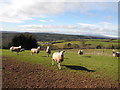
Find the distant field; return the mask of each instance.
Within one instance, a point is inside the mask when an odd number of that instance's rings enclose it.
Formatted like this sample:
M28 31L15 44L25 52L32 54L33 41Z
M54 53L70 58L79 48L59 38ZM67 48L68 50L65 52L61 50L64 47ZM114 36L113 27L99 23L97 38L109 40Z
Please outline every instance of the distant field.
M118 80L118 60L117 58L112 56L112 50L110 49L106 49L105 48L104 53L102 49L85 49L84 52L85 54L83 56L77 55L77 49L73 49L71 50L66 50L65 55L65 59L63 63L62 61L62 70L65 71L69 72L78 73L79 75L83 75L87 77L94 78L99 78L107 80L110 80L112 82L117 82ZM24 62L28 62L34 64L40 64L46 67L53 69L58 70L58 68L56 64L53 66L51 64L51 55L50 57L46 57L46 55L45 51L41 51L38 56L34 55L32 56L29 50L24 51L26 52L21 52L20 55L16 55L16 53L15 52L11 53L7 50L3 49L2 52L3 52L3 56L6 56L15 58L17 60ZM52 51L52 53L54 52L56 51ZM74 41L73 43L75 43Z
M59 43L52 44L58 46L59 48L63 48L65 44L71 43L72 44L76 44L80 45L81 48L82 44L82 41L84 41L85 44L91 46L89 47L94 47L94 48L98 45L105 46L103 47L108 48L113 45L116 46L118 46L118 42L113 42L112 40L104 39L84 39L84 40L74 41L70 41ZM115 41L116 41L116 40L115 39Z

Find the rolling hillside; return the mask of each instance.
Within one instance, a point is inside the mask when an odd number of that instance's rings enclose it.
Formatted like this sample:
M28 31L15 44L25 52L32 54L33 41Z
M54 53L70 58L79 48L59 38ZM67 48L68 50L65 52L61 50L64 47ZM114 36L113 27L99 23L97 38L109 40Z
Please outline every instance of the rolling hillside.
M63 34L49 33L29 33L35 36L38 41L51 41L55 40L53 41L58 40L69 40L82 39L104 39L109 37L102 37L90 36L76 35L69 35ZM22 34L19 32L2 32L2 37L3 41L10 40L16 35L18 34Z

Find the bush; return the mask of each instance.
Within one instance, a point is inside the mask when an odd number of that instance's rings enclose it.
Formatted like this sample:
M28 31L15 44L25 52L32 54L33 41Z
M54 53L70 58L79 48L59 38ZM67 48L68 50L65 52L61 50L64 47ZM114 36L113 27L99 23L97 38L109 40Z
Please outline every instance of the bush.
M96 49L102 49L102 45L98 45L97 44Z
M76 49L81 47L77 44L73 44L69 43L68 44L64 44L64 48L67 49Z
M27 33L25 33L23 34L17 35L13 37L11 44L13 46L20 46L20 45L27 50L30 50L31 48L35 48L39 45L37 45L37 41L35 37L31 34Z

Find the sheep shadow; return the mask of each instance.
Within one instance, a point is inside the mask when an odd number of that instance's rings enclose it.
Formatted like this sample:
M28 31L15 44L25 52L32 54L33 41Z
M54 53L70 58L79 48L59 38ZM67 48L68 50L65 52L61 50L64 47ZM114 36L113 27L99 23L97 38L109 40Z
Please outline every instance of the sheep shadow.
M63 58L66 59L70 59L68 58Z
M44 57L48 57L46 56L41 56Z
M81 70L89 72L95 72L95 70L90 70L86 68L81 66L69 65L62 65L73 70Z
M83 57L90 58L91 58L91 56L85 56Z

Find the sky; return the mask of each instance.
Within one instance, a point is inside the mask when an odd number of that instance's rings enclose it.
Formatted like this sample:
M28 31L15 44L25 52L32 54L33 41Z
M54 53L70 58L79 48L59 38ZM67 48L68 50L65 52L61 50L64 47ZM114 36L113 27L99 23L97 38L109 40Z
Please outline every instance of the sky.
M55 33L65 34L82 35L101 35L113 37L118 37L118 0L96 0L98 1L92 0L66 0L0 0L0 31L9 31L28 32L36 32Z

